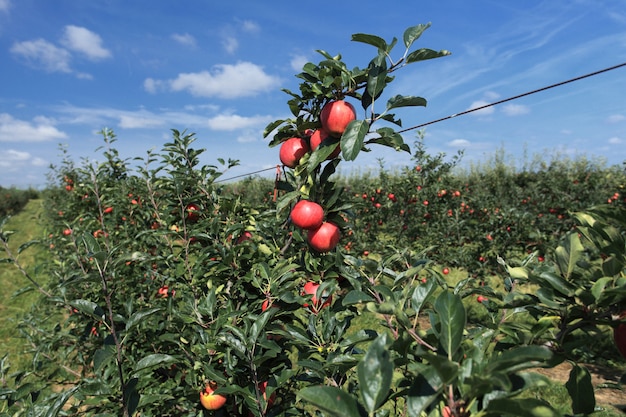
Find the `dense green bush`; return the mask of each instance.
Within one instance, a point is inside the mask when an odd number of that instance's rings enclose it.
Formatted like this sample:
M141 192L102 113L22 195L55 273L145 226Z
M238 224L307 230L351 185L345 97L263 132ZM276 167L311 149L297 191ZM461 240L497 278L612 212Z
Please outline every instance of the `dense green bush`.
M25 190L14 188L4 188L0 186L0 218L18 213L27 204L29 200L39 198L39 192L32 188Z

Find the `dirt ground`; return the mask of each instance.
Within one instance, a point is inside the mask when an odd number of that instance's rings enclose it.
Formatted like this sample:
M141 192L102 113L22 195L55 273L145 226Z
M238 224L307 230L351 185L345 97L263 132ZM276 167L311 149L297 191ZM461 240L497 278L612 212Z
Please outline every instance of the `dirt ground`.
M591 374L592 379L592 383L595 388L596 404L600 406L611 406L625 412L626 408L626 389L618 389L611 387L604 387L605 384L618 384L622 375L621 371L596 365L584 364ZM568 380L570 371L572 366L569 362L565 362L553 368L544 369L544 368L533 370L544 375L555 381L560 381L564 383Z

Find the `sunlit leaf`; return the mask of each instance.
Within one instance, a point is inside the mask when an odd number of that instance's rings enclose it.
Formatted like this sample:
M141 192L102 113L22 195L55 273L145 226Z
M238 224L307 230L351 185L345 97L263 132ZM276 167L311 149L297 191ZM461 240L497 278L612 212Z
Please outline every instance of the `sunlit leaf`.
M422 48L411 53L407 55L406 60L407 64L410 63L441 57L445 56L450 55L450 52L446 50L436 51L426 48Z
M365 137L369 130L369 124L364 120L354 120L348 125L341 138L341 149L343 158L347 161L355 160L360 151L363 146Z
M427 100L421 97L415 96L407 96L397 95L390 98L387 102L387 109L389 110L395 108L403 107L420 106L424 107L427 106Z
M298 392L298 397L306 401L315 407L321 410L328 415L339 417L360 417L356 399L340 388L329 386L314 386L304 388Z
M431 26L431 22L426 24L421 24L407 28L404 32L403 37L404 44L407 49L410 48L413 43L421 36L423 32Z
M381 406L387 397L391 386L391 382L393 374L393 366L387 346L387 333L384 333L371 343L365 356L362 358L357 367L357 374L362 401L367 411L371 414Z
M440 325L440 344L447 354L450 360L460 346L466 322L466 314L465 309L459 296L448 291L444 291L439 295L435 301L434 308L439 317Z
M379 36L360 33L352 34L352 41L359 42L367 44L374 46L380 50L387 51L387 44L385 40Z

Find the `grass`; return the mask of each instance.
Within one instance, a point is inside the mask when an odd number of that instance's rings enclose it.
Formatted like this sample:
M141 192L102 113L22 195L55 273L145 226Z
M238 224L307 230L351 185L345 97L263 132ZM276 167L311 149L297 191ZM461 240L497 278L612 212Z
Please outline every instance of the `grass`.
M17 328L20 318L28 311L40 295L35 289L25 292L20 291L32 285L13 263L0 263L0 326L0 358L7 353L12 370L23 369L22 364L29 362L29 357L25 353L24 339L20 338ZM32 246L18 254L19 247L25 243L42 237L44 228L41 217L43 212L42 200L30 200L24 210L9 219L3 228L3 232L15 232L9 236L9 249L28 273L37 279L45 278L39 271L37 267L45 264L44 259L46 253L39 245ZM0 253L0 259L7 257L3 247Z

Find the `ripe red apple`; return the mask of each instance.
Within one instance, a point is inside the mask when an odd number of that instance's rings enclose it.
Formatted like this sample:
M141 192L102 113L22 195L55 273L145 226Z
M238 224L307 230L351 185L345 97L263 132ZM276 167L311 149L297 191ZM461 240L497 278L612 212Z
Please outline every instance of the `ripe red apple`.
M343 100L329 101L322 109L320 116L320 120L323 128L331 135L337 137L341 137L350 122L356 119L356 112L353 105Z
M217 410L224 406L227 400L225 396L213 393L218 388L216 382L212 382L206 385L204 390L200 392L200 401L203 407L208 410Z
M63 233L64 236L68 236L72 234L72 230L68 228L69 229L64 229L62 233Z
M341 235L339 227L333 223L329 222L324 222L318 228L309 230L307 236L307 240L310 246L317 252L327 252L335 248L340 239Z
M186 219L189 222L195 222L199 219L200 215L200 207L193 203L191 203L186 206L185 210L187 214Z
M449 273L449 269L447 268L443 268L442 272L444 275L448 275Z
M311 150L315 150L324 140L330 136L326 130L322 129L318 129L310 136L310 144ZM328 160L336 158L340 154L341 150L340 144L338 143L335 149L327 158Z
M281 145L279 153L279 157L282 163L286 166L290 168L294 168L298 165L300 160L304 155L310 151L310 148L306 140L302 138L294 137L287 140Z
M317 313L323 308L329 306L332 302L332 296L328 296L322 295L322 298L318 300L317 297L317 291L320 285L320 284L312 281L308 281L304 286L303 290L302 295L310 295L312 304L304 303L302 307L309 307L313 313Z
M236 243L239 244L252 238L252 233L248 231L245 231L238 239Z
M274 306L273 302L271 302L269 298L266 298L263 302L261 308L262 312L264 312L269 308L273 307Z
M109 214L113 212L113 207L107 207L104 209L104 213L106 214Z
M291 221L296 226L306 230L319 228L323 222L324 215L324 211L321 205L318 204L309 200L301 200L295 204L290 214Z
M266 400L268 408L273 406L275 399L276 396L274 391L271 395L269 399L267 398L266 393L267 386L268 382L266 381L262 381L264 382L259 383L259 390L265 400Z

